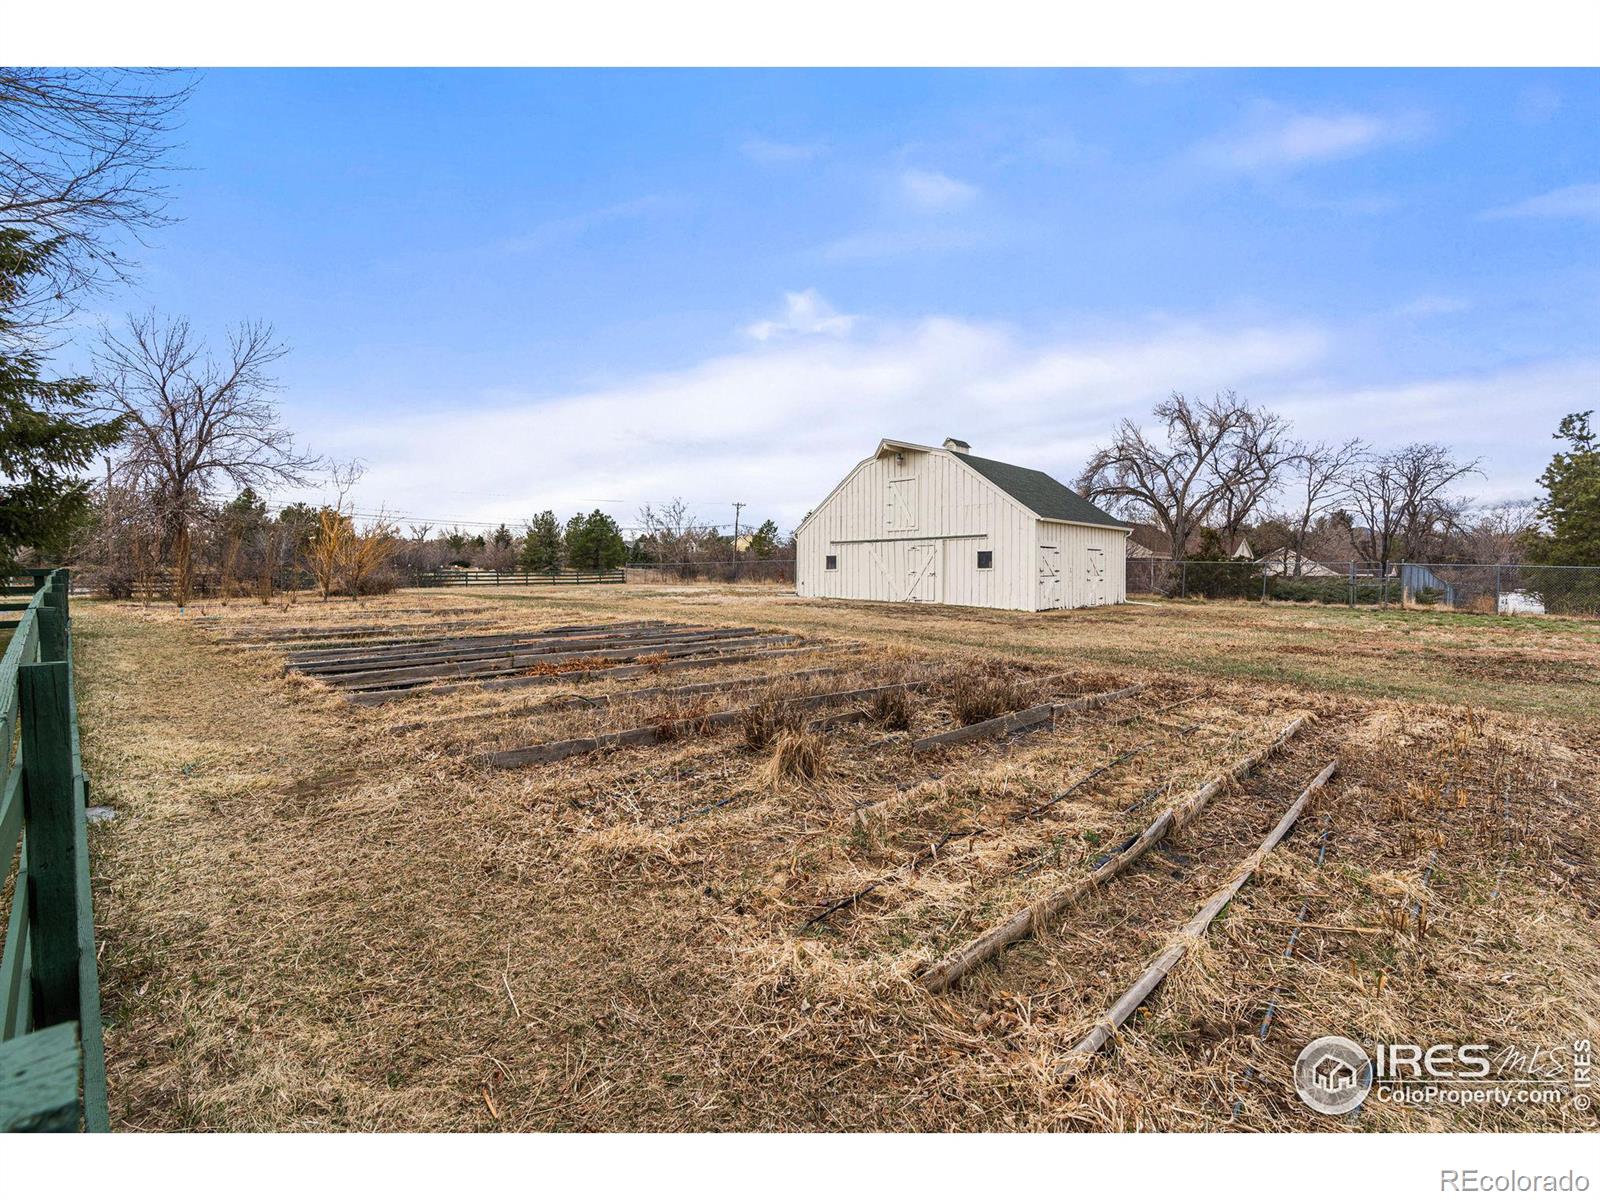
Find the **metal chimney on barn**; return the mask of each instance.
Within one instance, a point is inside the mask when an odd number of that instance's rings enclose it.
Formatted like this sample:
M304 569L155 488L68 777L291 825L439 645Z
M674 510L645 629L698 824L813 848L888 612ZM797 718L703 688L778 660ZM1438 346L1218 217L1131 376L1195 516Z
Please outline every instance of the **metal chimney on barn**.
M950 451L961 453L970 453L971 448L968 442L956 438L948 437L943 441L943 448Z

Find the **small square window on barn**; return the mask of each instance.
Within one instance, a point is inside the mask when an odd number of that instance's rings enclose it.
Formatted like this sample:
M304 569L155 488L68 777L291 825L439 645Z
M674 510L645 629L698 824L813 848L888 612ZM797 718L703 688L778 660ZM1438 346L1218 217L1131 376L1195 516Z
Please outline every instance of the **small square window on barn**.
M993 569L993 550L979 550L977 553L977 569Z
M837 555L827 555L825 558L825 569L829 570L833 570L837 569Z

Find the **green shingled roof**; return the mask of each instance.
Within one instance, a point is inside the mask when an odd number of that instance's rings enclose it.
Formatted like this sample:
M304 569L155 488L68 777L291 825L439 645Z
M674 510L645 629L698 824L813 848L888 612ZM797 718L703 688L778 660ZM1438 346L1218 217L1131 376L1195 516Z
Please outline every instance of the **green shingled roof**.
M1123 528L1128 527L1043 472L955 451L953 455L1042 519Z

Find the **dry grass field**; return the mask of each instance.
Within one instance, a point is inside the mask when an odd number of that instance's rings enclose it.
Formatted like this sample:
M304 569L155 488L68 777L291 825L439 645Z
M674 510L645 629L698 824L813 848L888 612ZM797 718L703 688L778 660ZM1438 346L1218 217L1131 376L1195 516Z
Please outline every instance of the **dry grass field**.
M1173 602L1039 615L808 601L757 588L600 587L402 594L368 602L235 603L188 611L82 602L74 614L87 768L116 819L96 827L94 849L113 1127L137 1129L726 1130L1572 1129L1594 1125L1568 1102L1498 1108L1366 1104L1349 1118L1318 1117L1295 1098L1289 1070L1312 1036L1553 1046L1600 1037L1599 625L1571 621ZM994 924L1086 879L1155 817L1304 714L1301 732L1122 873L937 995L919 972ZM1061 1076L1073 1045L1259 842L1330 759L1340 765L1290 835L1108 1047L1072 1078ZM1000 738L912 748L971 720L1047 703L1062 705L1052 722ZM502 767L490 754L626 731L637 743ZM1138 684L1144 689L1089 709L1072 701Z

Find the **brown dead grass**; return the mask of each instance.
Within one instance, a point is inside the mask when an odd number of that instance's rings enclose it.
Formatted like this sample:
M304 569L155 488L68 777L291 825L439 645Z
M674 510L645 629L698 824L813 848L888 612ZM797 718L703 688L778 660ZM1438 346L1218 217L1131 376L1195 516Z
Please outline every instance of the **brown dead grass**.
M1298 1103L1285 1083L1297 1049L1317 1033L1550 1043L1600 1035L1595 742L1576 723L1385 697L1385 688L1205 671L1185 660L1202 630L1249 662L1283 632L1273 609L1251 626L1242 608L1184 609L1181 635L1164 610L1118 610L1081 625L1064 616L918 611L887 626L880 607L800 605L748 589L560 589L505 601L410 593L357 605L229 606L216 624L239 629L465 615L487 630L645 617L773 627L836 640L810 656L501 693L471 688L369 710L280 676L281 655L222 646L207 627L131 606L75 605L86 757L98 797L119 813L93 834L113 1120L126 1129L1553 1129L1579 1126L1572 1109L1408 1110L1369 1104L1353 1122L1322 1121ZM1259 744L1300 708L1319 716L1310 733L1111 888L939 998L912 982L918 967L990 922L1069 881L1224 763ZM577 736L911 678L937 685L871 720L805 735L780 722L758 750L741 728L685 732L667 744L514 771L480 771L471 752ZM1074 1088L1054 1082L1066 1049L1267 830L1309 775L1335 754L1342 769L1297 831ZM1147 693L1047 730L912 761L905 742L960 723L945 688L976 659L1017 681L1016 707L1145 678ZM1507 648L1486 632L1483 650L1595 655L1595 644L1539 628ZM728 690L585 705L583 697L719 680ZM1471 630L1419 624L1391 646L1474 638ZM770 764L800 741L827 761L821 772ZM1148 635L1174 648L1166 666L1133 650ZM1295 957L1282 954L1297 915L1310 902ZM1278 1014L1267 1040L1255 1034L1269 1002ZM1376 646L1393 630L1352 626ZM814 926L819 910L863 894ZM1313 865L1325 821L1330 852Z

